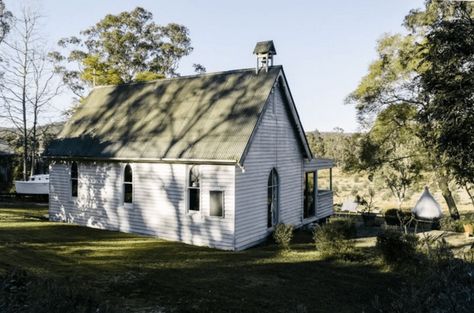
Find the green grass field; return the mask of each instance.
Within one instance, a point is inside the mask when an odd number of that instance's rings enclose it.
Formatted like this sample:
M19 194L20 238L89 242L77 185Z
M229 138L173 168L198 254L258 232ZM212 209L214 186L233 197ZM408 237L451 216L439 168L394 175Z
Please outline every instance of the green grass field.
M163 308L166 312L359 312L369 306L377 293L383 299L389 296L387 289L401 282L394 274L383 269L369 257L359 262L349 262L322 260L312 245L309 234L301 232L297 234L290 253L280 254L272 243L240 252L229 252L161 240L155 238L93 229L60 223L52 223L44 219L47 208L0 205L0 276L12 268L17 268L37 277L69 282L83 292L97 294L101 300L119 303L129 311L138 312L151 312L151 308Z

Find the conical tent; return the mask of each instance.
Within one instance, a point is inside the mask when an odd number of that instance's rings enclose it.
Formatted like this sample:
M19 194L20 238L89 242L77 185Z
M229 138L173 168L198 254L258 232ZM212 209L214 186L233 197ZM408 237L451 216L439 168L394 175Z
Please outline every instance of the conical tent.
M440 204L436 201L429 191L428 187L426 187L422 194L420 198L413 209L412 208L412 212L417 218L426 219L435 219L439 218L443 215Z

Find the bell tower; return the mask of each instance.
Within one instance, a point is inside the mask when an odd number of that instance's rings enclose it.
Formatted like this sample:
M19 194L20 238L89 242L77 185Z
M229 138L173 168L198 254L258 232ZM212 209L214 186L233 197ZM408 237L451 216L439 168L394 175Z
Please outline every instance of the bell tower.
M272 40L267 41L257 42L257 43L254 49L253 54L255 54L257 58L257 63L256 72L258 75L259 69L264 68L266 72L268 72L268 68L269 66L273 66L273 56L277 54L276 51L274 44Z

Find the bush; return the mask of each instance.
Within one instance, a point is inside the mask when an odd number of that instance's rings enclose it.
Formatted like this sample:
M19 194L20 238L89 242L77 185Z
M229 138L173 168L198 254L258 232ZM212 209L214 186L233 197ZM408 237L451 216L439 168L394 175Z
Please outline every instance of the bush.
M382 257L386 264L391 265L411 264L417 257L417 253L418 237L414 234L406 234L398 230L390 229L386 229L377 236L376 248L380 252Z
M328 224L330 224L335 230L343 235L344 239L351 239L357 236L357 228L355 223L353 219L349 218L341 217L334 217L329 220Z
M76 313L109 313L125 312L120 309L102 301L95 294L91 294L90 288L85 286L81 289L74 283L70 281L58 281L47 279L42 279L28 274L24 271L14 270L9 271L5 276L0 278L0 312L5 313L61 313L65 312Z
M339 220L333 220L321 226L317 225L314 231L313 238L317 249L324 258L336 258L349 259L353 258L355 247L354 241L349 239L354 235L355 224L353 227L353 222L347 219L345 221Z
M280 248L285 251L290 250L290 243L293 237L293 227L292 225L282 224L281 223L277 225L273 234L273 237L275 241Z
M402 226L406 224L411 224L410 221L412 217L412 216L411 212L406 212L398 209L392 208L394 209L389 209L385 212L384 217L387 225L394 226ZM406 225L409 226L411 225Z
M463 220L455 220L450 216L443 216L439 221L440 229L444 231L460 232L460 233L464 232L463 224Z

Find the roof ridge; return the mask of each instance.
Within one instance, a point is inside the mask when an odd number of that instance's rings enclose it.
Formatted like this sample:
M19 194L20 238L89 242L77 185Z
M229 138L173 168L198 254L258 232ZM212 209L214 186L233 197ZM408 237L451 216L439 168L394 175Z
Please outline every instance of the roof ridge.
M106 85L102 85L93 87L92 90L104 88L116 87L121 86L126 86L146 84L150 84L158 82L178 80L185 79L190 79L194 78L211 76L236 73L240 72L255 71L255 68L245 68L241 69L228 70L215 72L189 75L182 76L157 79L146 81L132 82L124 83L113 85L114 84ZM274 68L282 68L282 65L276 65L269 67L269 69Z

